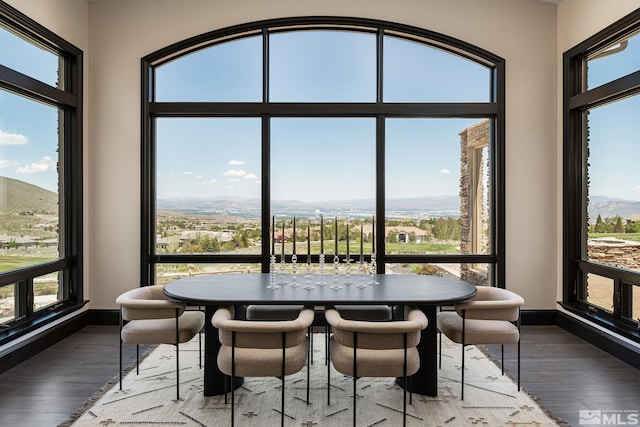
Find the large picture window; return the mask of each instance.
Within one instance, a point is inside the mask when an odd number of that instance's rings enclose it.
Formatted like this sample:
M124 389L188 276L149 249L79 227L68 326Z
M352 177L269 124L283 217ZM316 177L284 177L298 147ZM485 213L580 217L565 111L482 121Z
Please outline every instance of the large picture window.
M0 345L82 306L82 234L81 91L82 52L5 4L0 2L0 324Z
M501 58L456 39L428 31L387 22L344 18L310 18L264 21L212 32L172 45L142 59L145 123L143 131L142 283L163 283L187 275L233 271L268 272L270 252L301 255L300 261L318 263L321 254L338 254L342 262L361 251L364 261L376 254L378 274L391 272L455 276L479 285L504 286L504 194L504 63Z
M640 155L640 129L638 122L640 106L640 40L637 35L640 30L640 13L636 12L565 53L564 178L565 182L564 229L564 307L639 341L638 326L640 318L640 176L636 160Z

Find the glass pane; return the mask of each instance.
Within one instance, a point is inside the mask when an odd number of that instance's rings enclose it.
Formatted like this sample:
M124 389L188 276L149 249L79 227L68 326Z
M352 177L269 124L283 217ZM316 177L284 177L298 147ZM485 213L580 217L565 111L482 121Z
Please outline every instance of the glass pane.
M59 77L59 57L55 54L36 45L20 37L7 28L0 25L0 64L52 86L62 88L62 78Z
M337 217L339 232L339 246L342 254L346 253L346 224L357 226L356 220L370 220L375 212L375 119L303 118L272 119L271 130L271 182L272 212L280 226L284 220L289 228L294 216L305 221L311 219L318 223L322 214L327 226L324 233L328 235L328 246L332 244L330 230Z
M390 274L412 274L437 276L463 280L475 285L494 285L490 273L492 267L488 264L444 263L387 263L385 266L385 273Z
M59 226L58 187L58 129L62 127L58 120L59 114L58 110L37 102L0 90L0 272L25 267L59 258L58 230Z
M491 69L464 58L443 50L420 43L394 37L386 36L384 40L384 76L383 89L385 102L491 102Z
M639 70L640 68L640 37L637 32L626 39L611 45L587 59L587 89L592 89Z
M388 254L486 254L491 252L490 232L491 216L490 208L491 204L489 186L491 171L489 155L490 149L490 122L465 119L389 119L386 123L386 150L385 157L386 203L385 234Z
M190 54L156 68L155 75L155 100L159 102L181 101L186 102L206 101L211 102L262 102L262 36L256 36L216 45Z
M632 295L631 302L632 306L631 319L636 321L640 323L640 285L631 286L631 297Z
M0 324L8 322L15 319L15 288L16 288L15 284L8 284L0 287Z
M270 36L269 58L270 100L277 102L374 102L376 98L376 38L374 34L337 31L302 31L274 34Z
M187 277L214 274L219 274L236 273L240 274L253 273L261 273L261 265L249 263L234 263L230 264L224 263L160 263L156 265L156 279L155 284L164 285L172 281Z
M217 253L252 254L261 253L261 119L238 118L234 119L189 118L157 119L156 207L157 253Z
M613 279L604 277L591 273L587 273L586 288L587 286L587 303L598 307L608 311L613 312L613 303L614 283Z
M59 278L61 273L55 272L47 275L34 278L34 282L33 286L34 292L34 304L33 309L38 310L51 305L63 299L62 290Z
M588 150L588 199L587 203L588 225L587 258L592 261L611 266L640 272L640 171L637 166L637 160L640 156L640 123L637 119L640 115L640 96L635 96L591 110L588 114L589 133Z

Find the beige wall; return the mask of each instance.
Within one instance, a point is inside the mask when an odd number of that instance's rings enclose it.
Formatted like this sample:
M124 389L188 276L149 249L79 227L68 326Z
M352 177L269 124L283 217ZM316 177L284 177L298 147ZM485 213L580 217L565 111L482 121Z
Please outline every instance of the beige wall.
M386 0L326 0L322 2L291 0L100 0L88 3L88 22L86 18L87 4L82 0L9 0L11 4L85 50L88 68L85 75L89 82L87 95L86 157L86 294L92 309L113 309L118 293L139 285L140 127L140 58L171 43L205 32L235 24L271 18L310 15L335 15L382 19L416 26L453 36L502 56L507 63L506 188L507 287L525 296L528 309L555 307L559 282L561 247L559 220L561 179L559 165L558 74L561 46L574 44L582 35L577 28L567 29L571 14L583 4L589 9L586 18L596 20L583 32L595 31L631 9L632 1L564 0L559 6L536 0ZM68 14L55 12L60 6Z

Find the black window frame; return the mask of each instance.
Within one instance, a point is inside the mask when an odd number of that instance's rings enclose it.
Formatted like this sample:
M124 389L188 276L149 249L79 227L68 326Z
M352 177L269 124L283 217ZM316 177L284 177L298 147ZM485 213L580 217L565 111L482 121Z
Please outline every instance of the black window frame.
M141 58L141 124L141 284L152 284L155 277L155 265L161 263L260 263L264 273L269 271L269 240L270 210L269 169L269 117L376 117L376 218L385 218L384 161L385 117L420 118L440 118L447 117L491 119L493 183L491 191L492 224L491 229L492 252L488 254L440 255L398 255L385 253L384 221L376 221L376 240L378 273L383 273L385 263L482 263L490 265L494 286L505 287L505 174L504 170L505 130L505 61L500 57L466 42L435 32L416 27L379 20L323 16L272 19L234 26L202 34L173 44ZM262 117L262 254L245 255L155 254L155 182L154 119L164 117ZM291 30L344 30L369 32L377 35L377 101L368 103L256 102L156 102L154 98L154 68L174 59L202 48L244 36ZM404 38L442 49L482 64L491 69L491 98L490 102L414 103L382 103L382 73L383 39L385 35ZM268 98L268 42L263 42L263 101Z
M82 209L83 173L82 151L83 137L83 51L4 2L0 2L0 23L59 56L62 81L62 89L51 86L0 64L0 88L59 109L63 115L62 140L58 148L60 152L58 173L60 222L59 237L60 254L57 260L11 271L0 273L0 285L16 284L16 318L4 324L0 336L0 345L8 343L26 334L39 329L79 309L86 303L83 299L83 220ZM33 278L55 272L60 273L61 298L57 303L42 310L33 311Z
M640 30L640 8L567 51L563 55L563 272L563 296L561 306L571 312L636 342L640 342L639 324L627 318L632 306L630 286L640 286L640 273L587 260L587 235L586 224L588 200L588 131L584 113L589 109L620 100L632 95L640 95L640 70L588 90L586 64L587 58L607 46ZM588 273L612 279L613 283L613 310L609 311L586 302Z

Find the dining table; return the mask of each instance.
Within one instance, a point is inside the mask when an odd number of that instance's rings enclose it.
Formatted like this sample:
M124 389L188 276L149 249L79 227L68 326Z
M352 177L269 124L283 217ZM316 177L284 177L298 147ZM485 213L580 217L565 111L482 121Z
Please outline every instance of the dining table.
M225 394L225 376L218 368L216 359L220 346L217 329L211 324L211 319L218 307L227 305L242 306L257 304L266 305L307 305L318 307L337 305L363 305L380 304L392 306L414 305L421 309L428 317L428 326L422 332L418 349L420 356L420 368L409 383L408 388L415 393L437 397L437 334L436 317L438 307L451 305L476 296L476 287L460 279L430 275L406 274L384 274L340 276L325 275L321 277L317 275L277 278L271 273L228 273L201 275L178 279L165 285L164 292L169 297L205 308L204 396Z

